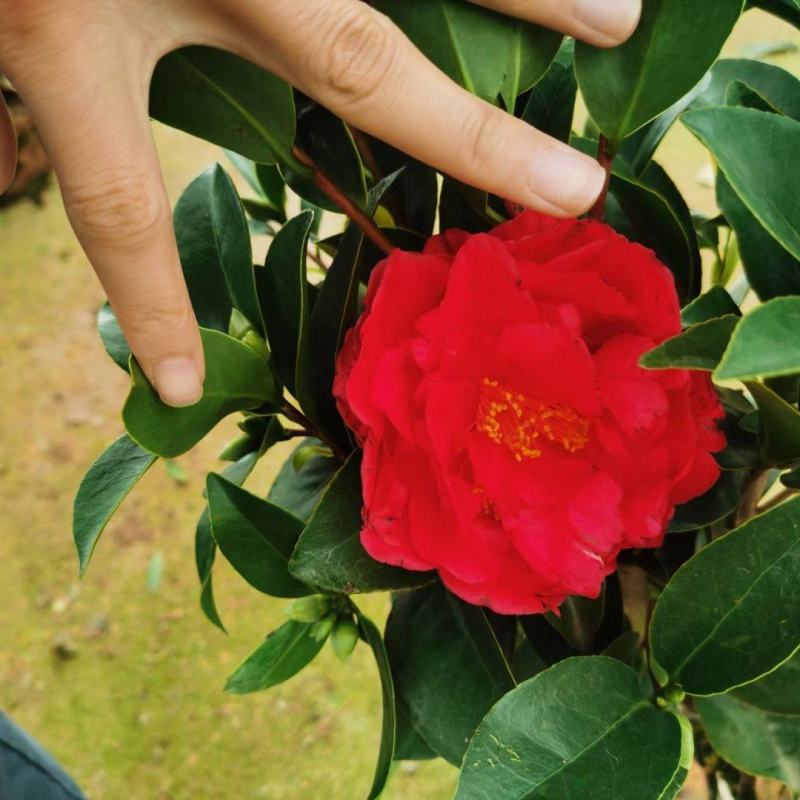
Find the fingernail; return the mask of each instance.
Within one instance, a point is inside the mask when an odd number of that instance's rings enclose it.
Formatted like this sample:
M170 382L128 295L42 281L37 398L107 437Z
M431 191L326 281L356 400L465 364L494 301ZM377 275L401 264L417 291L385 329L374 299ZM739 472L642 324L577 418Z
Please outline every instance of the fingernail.
M642 0L576 0L575 13L577 19L582 23L613 43L619 43L627 39L638 23L642 10Z
M157 362L153 365L153 377L156 389L162 401L168 405L176 407L184 407L193 405L201 399L203 392L202 382L195 363L192 359L183 357L170 357Z
M550 146L539 154L534 164L530 179L530 188L542 200L571 215L577 215L587 210L598 197L605 182L605 171L595 160L567 147Z

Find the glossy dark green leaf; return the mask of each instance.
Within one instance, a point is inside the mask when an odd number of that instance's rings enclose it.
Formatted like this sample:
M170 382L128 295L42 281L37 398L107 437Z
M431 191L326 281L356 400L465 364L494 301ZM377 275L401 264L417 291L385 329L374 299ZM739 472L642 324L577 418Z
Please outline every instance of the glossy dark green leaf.
M217 609L213 588L212 571L216 556L217 547L213 535L208 505L206 505L198 521L195 533L195 561L201 587L200 600L201 609L210 622L220 628L223 632L227 632ZM263 437L264 441L260 449L249 452L224 469L221 474L228 481L240 486L245 482L255 466L262 451L267 449L270 435L265 432ZM280 424L274 419L270 421L269 429L280 428Z
M306 268L308 243L314 214L306 210L286 224L274 238L268 250L264 270L258 272L258 290L270 347L279 376L291 393L295 393L295 380L301 340L308 333L309 297Z
M367 145L374 161L374 170L373 179L377 181L386 176L402 169L397 179L381 198L380 204L390 212L398 228L405 228L427 237L433 233L436 216L439 190L436 172L430 167L412 158L406 154L372 137L366 137Z
M291 576L288 570L289 558L303 528L303 522L276 505L253 495L221 477L211 473L208 478L207 488L211 525L215 542L236 571L256 589L272 596L281 597L299 597L310 593L307 587Z
M594 656L566 660L522 684L501 699L480 724L465 755L454 800L571 800L586 796L590 786L592 800L660 800L692 756L691 728L669 711L658 710L640 691L636 672L615 659Z
M257 162L268 163L279 161L292 163L291 150L295 136L295 116L291 88L284 82L258 67L229 53L205 47L189 47L167 54L156 66L150 90L150 113L155 119L236 152Z
M727 108L713 107L687 113L683 118L684 124L711 150L728 182L750 211L773 237L796 258L800 258L800 204L796 190L800 177L800 162L785 158L785 153L796 152L800 146L800 122L776 114L745 108ZM759 153L759 158L752 158L755 152Z
M390 775L395 752L397 722L395 708L395 696L392 676L387 652L380 632L372 621L357 611L357 616L361 635L373 651L381 682L383 715L378 759L372 785L368 794L367 800L378 800L388 781Z
M758 428L761 451L764 458L768 463L781 466L788 466L800 458L800 412L796 404L790 404L771 389L763 384L748 382L747 387L753 396L758 407Z
M749 210L730 186L724 175L720 173L717 180L717 203L736 233L741 258L748 281L763 302L779 296L800 294L800 260L780 245Z
M138 481L156 460L155 456L143 449L125 434L108 447L94 463L84 477L75 498L73 510L73 535L79 559L80 575L84 574L97 543L105 527L122 502Z
M130 359L131 352L117 319L108 301L99 310L97 316L97 329L107 353L117 365L127 372Z
M644 4L642 18L634 35L622 46L603 50L579 42L576 51L576 66L579 86L593 120L610 141L619 142L677 102L697 84L714 62L740 14L743 6L742 0L716 0L713 4L686 0L650 0Z
M780 113L795 119L800 119L800 80L789 72L779 67L759 61L748 59L722 59L715 64L710 73L710 80L705 88L694 100L692 106L696 109L711 106L725 106L729 86L735 82L745 85L755 91L768 102L773 109Z
M191 407L175 408L162 403L134 359L131 359L132 385L123 410L123 419L130 438L151 452L166 457L174 457L188 450L205 436L222 418L236 411L250 410L269 403L276 404L280 398L280 390L268 364L250 348L234 339L217 331L201 329L206 365L206 373L203 398Z
M751 380L800 373L800 297L784 297L774 299L754 309L742 319L733 336L722 360L714 374L715 380Z
M676 508L675 514L669 525L669 532L683 532L696 530L724 519L735 510L739 502L739 477L731 473L723 472L714 486L703 495Z
M502 220L493 216L488 206L488 196L485 191L463 184L445 175L442 182L439 204L440 230L446 230L452 228L468 230L475 233L486 232L493 228Z
M651 162L658 148L681 114L692 104L695 99L707 86L711 76L707 76L689 92L678 100L666 110L648 123L629 136L623 141L619 154L627 163L634 174L639 175L646 169Z
M455 765L460 764L469 739L482 718L495 702L514 686L514 679L484 609L464 603L453 596L437 583L423 589L397 595L387 625L385 635L398 701L404 708L414 727L437 753Z
M690 326L732 314L741 316L741 311L728 292L720 286L714 286L694 300L682 309L681 314L682 323L686 326Z
M796 789L800 789L800 716L771 713L742 701L734 695L721 696L697 699L697 708L704 728L710 742L716 752L729 763L746 773L765 776L782 782Z
M730 314L693 325L681 334L666 341L640 358L641 367L658 370L673 368L706 371L711 372L717 367L740 320L739 316Z
M403 705L396 703L396 718L397 726L396 735L395 760L407 760L414 761L429 760L437 758L436 752L431 748L414 727Z
M265 690L281 683L294 676L312 661L324 645L325 639L318 641L310 632L313 625L290 620L269 635L265 641L248 657L228 679L225 686L225 691L237 694L244 694Z
M330 435L345 445L349 443L349 437L340 418L332 392L337 356L346 331L356 322L360 280L365 276L359 274L360 257L364 244L364 234L354 225L350 224L320 289L309 319L309 334L303 341L298 361L296 378L297 398L304 413ZM395 172L370 190L367 211L372 215L385 191L389 189L399 175Z
M605 589L597 599L581 597L570 597L562 603L558 610L558 615L552 613L547 615L548 622L554 627L573 649L582 653L587 653L592 650L597 634L603 622L606 603Z
M574 71L574 41L566 38L556 57L545 74L530 92L521 118L539 130L565 142L569 141L572 128L577 92L577 84Z
M297 142L325 174L359 207L365 208L367 199L364 169L359 153L349 129L343 121L323 107L301 95L296 95L297 115ZM280 172L290 188L303 198L320 208L342 214L341 209L319 189L308 170L282 164Z
M792 715L797 717L800 724L800 653L797 653L777 669L755 682L747 685L730 693L731 696L748 705L761 710L777 714Z
M651 654L656 664L669 679L691 694L706 695L720 693L756 680L789 658L800 645L800 595L795 590L800 568L800 501L799 497L757 517L705 547L675 574L658 600L650 627Z
M360 475L360 458L354 454L326 487L299 540L290 561L290 572L299 580L318 589L334 592L355 593L398 589L421 585L431 580L430 573L411 572L375 561L366 552L360 542L360 534L363 524L361 511L363 506Z
M280 506L305 522L310 516L317 504L325 488L338 470L340 464L333 456L314 455L298 470L295 466L295 454L303 447L321 444L317 439L305 439L295 450L282 466L273 484L268 497L270 501Z
M174 225L182 265L194 311L201 326L227 332L232 311L235 307L255 326L264 331L256 292L249 233L237 192L230 178L218 163L203 173L190 184L177 203L174 214Z
M750 0L749 6L761 8L800 28L800 0Z
M502 96L507 108L512 109L517 95L531 87L543 75L556 53L562 37L543 28L455 0L375 0L374 7L394 20L422 52L450 77L469 91L494 104Z

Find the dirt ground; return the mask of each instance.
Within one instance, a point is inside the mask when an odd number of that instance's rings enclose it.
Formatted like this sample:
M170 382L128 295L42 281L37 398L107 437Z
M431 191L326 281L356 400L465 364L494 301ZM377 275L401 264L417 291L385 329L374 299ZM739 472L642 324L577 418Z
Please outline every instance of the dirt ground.
M222 694L225 677L283 617L284 602L265 598L250 588L221 561L216 570L217 599L231 635L225 637L199 614L193 556L193 534L205 472L215 467L215 454L233 428L226 424L179 462L189 477L177 483L160 463L147 475L107 530L86 577L79 582L70 528L72 498L88 465L122 429L119 413L127 385L124 374L105 356L94 330L94 314L104 299L67 224L55 187L48 189L42 209L25 202L0 212L0 511L0 704L59 758L93 800L184 800L190 798L300 800L360 798L367 793L376 754L380 720L379 684L368 650L362 646L344 668L327 652L298 678L267 693L244 698ZM159 126L155 134L172 200L208 164L223 157L215 148ZM708 159L682 128L663 147L661 158L696 207L710 209L711 193L696 180ZM398 766L385 799L451 797L456 771L441 763ZM747 46L768 41L799 40L795 31L760 13L749 13L727 48L730 55L741 55ZM259 468L250 488L265 492L283 454L275 452ZM386 597L365 599L363 606L381 621L386 611ZM796 53L773 60L797 72L800 60Z

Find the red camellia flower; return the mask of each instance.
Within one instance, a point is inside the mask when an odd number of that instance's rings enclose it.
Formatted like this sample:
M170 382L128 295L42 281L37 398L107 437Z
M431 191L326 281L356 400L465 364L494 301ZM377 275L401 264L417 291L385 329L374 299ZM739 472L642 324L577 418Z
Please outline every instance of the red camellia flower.
M505 613L534 613L554 609L569 595L597 596L621 549L659 546L675 507L709 490L720 472L712 455L726 444L715 422L724 414L706 373L644 370L637 364L641 355L681 330L678 301L671 274L650 251L597 222L560 220L527 211L485 235L452 230L431 239L422 254L394 251L371 275L363 316L344 341L334 389L341 412L363 445L364 546L374 559L413 570L437 570L447 587L463 599Z

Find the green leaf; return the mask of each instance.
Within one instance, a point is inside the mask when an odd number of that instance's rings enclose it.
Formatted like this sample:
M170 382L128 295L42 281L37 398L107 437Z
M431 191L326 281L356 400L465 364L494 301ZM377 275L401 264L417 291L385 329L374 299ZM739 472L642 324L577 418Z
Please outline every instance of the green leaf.
M730 694L714 697L697 699L697 708L709 740L716 752L729 763L748 774L762 775L782 782L796 789L800 789L800 716L777 714L755 707Z
M295 468L295 456L302 448L320 444L318 439L304 439L284 463L275 479L268 497L270 501L289 511L296 517L306 522L316 506L325 488L338 470L340 464L334 457L315 454L305 461L300 470Z
M269 501L261 499L219 476L210 474L207 483L208 502L212 529L215 542L236 571L257 590L274 597L299 597L310 593L308 588L291 576L288 569L289 558L303 528L303 522Z
M107 448L91 467L82 480L73 506L73 535L79 559L80 575L85 573L97 543L105 527L122 502L138 481L156 460L155 456L143 449L125 434Z
M753 396L758 406L759 438L762 455L767 462L776 465L790 465L800 457L800 412L795 404L790 404L771 389L763 384L748 382L746 386Z
M640 358L640 364L643 368L658 370L676 368L711 372L717 367L740 320L739 316L731 314L703 322L689 328L681 334L666 341Z
M686 751L691 752L691 733L672 712L658 710L640 692L636 672L615 659L596 656L568 659L523 683L500 700L484 718L468 747L454 800L571 800L591 794L592 800L660 800L686 761Z
M686 113L682 121L712 152L730 185L753 214L770 234L786 249L800 259L800 201L796 190L800 177L800 163L785 158L785 154L796 152L800 147L800 122L771 113L745 108L723 108L715 107ZM758 153L760 157L754 158L753 153Z
M364 169L359 153L349 129L343 121L323 107L298 94L295 101L297 105L297 141L320 169L359 207L365 208L367 197ZM281 165L281 174L290 188L307 201L320 208L342 214L342 209L325 195L316 184L311 173L305 168L300 169L287 165Z
M305 211L286 224L274 238L268 250L264 269L258 272L258 289L269 342L278 374L291 393L295 394L295 379L302 338L308 334L309 296L306 267L308 243L314 216L312 211Z
M799 497L757 517L705 547L676 573L658 600L650 627L651 654L659 669L690 694L713 695L752 682L787 660L800 645L800 596L795 590L800 568L800 501Z
M99 310L97 314L97 329L107 353L117 365L127 372L131 353L130 349L116 317L107 301Z
M294 163L291 150L295 137L295 114L291 88L285 82L247 61L221 50L192 46L170 53L157 64L150 88L150 113L155 119L262 163Z
M774 299L754 309L742 319L733 336L722 360L714 374L715 380L740 380L744 381L800 373L800 338L797 334L800 329L800 297L784 297Z
M568 142L571 134L577 91L577 84L574 71L574 41L566 38L558 54L543 77L532 89L521 118L539 130L564 142Z
M390 17L423 53L451 78L469 91L490 102L496 103L501 95L508 109L513 110L515 97L533 86L544 73L558 50L562 37L537 26L455 0L375 0L372 4L376 9Z
M325 489L296 546L290 562L290 572L301 581L322 590L348 594L406 588L423 584L431 580L431 574L409 571L377 562L367 554L360 542L360 533L363 526L362 515L362 498L360 474L360 457L354 453L342 467Z
M164 457L174 457L187 451L205 436L224 417L236 411L252 410L265 404L276 404L280 398L280 390L268 364L251 349L238 341L217 331L201 329L206 366L203 398L191 407L175 408L162 403L135 360L131 359L132 386L123 410L123 418L129 436L140 445L151 452Z
M748 59L723 59L716 63L710 73L710 80L705 88L693 101L692 108L697 109L712 106L725 106L729 87L733 83L740 83L758 93L778 113L800 120L800 80L789 72L776 66L759 61Z
M230 178L220 165L216 164L204 172L190 184L177 203L174 214L174 224L182 266L194 311L201 326L227 332L232 311L235 307L255 326L263 332L263 325L256 292L249 233L237 192Z
M396 704L396 720L397 726L396 735L395 760L399 761L404 760L418 761L436 759L438 754L431 748L414 727L409 718L407 713L401 704Z
M635 33L626 43L611 49L601 49L579 42L576 49L576 67L579 86L593 120L612 143L617 143L670 107L696 85L715 61L742 10L743 0L717 0L713 4L688 0L649 0L644 4L642 18Z
M730 693L731 696L755 708L777 714L797 716L800 724L800 651L777 669L755 682L747 685Z
M789 488L800 490L800 466L780 476L783 485Z
M379 753L372 785L367 800L377 800L388 782L394 757L395 749L397 723L395 709L395 696L392 676L387 653L381 634L372 621L357 610L357 618L363 638L372 649L376 662L381 680L383 715Z
M766 230L733 190L723 174L719 173L717 179L717 203L735 232L747 280L763 302L778 296L800 294L800 261L787 250Z
M437 753L455 765L460 764L468 741L481 719L493 704L515 685L513 676L484 609L464 603L453 596L438 583L417 591L401 593L396 598L388 620L385 635L398 700L416 730Z
M728 292L720 286L714 286L684 307L681 312L681 319L684 326L690 326L732 314L741 316L741 311Z
M360 280L365 276L359 274L360 255L364 244L364 234L352 223L344 236L336 256L327 273L309 318L309 336L303 338L298 359L296 380L298 401L307 416L340 442L349 444L349 438L339 415L332 392L337 356L346 331L356 322ZM373 214L382 196L392 185L399 174L393 173L370 190L367 209L369 215Z
M800 0L750 0L749 6L761 8L783 19L796 27L800 27Z
M599 598L594 599L583 597L569 597L560 605L558 615L551 613L546 616L547 620L560 634L571 647L580 653L587 653L591 651L605 615L606 596L605 585Z
M290 620L272 633L267 638L238 668L228 679L225 686L225 691L237 694L244 694L265 690L281 683L294 676L312 661L320 651L325 642L324 638L319 641L310 634L311 624Z

